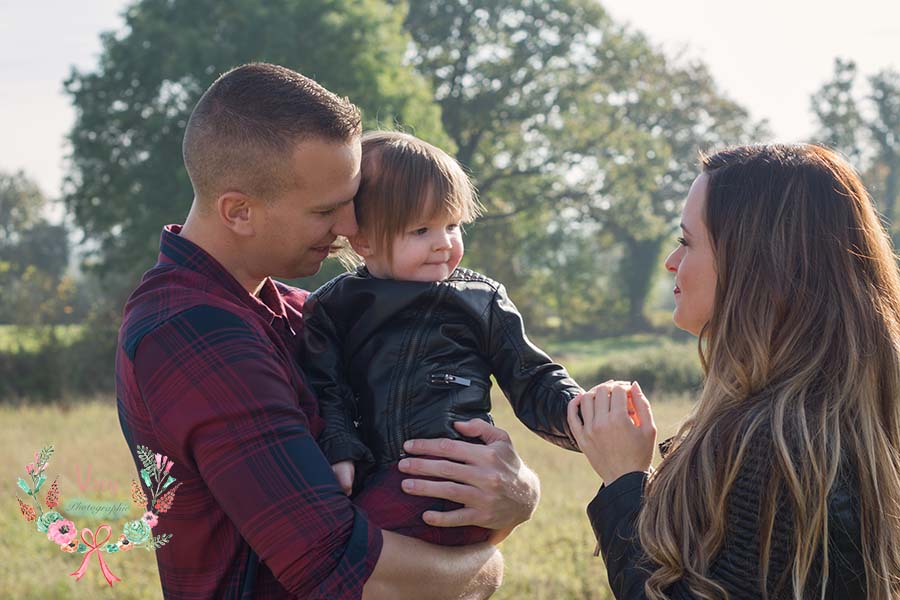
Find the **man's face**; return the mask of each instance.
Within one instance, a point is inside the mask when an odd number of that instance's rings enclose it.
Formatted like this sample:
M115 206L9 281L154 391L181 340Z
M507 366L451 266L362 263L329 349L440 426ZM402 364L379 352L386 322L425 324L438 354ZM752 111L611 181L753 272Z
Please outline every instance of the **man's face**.
M257 254L265 264L263 268L269 275L287 278L305 277L316 273L327 256L336 237L353 235L357 229L352 201L360 182L360 142L358 138L348 142L339 142L316 139L304 140L297 145L288 165L291 172L287 179L293 183L264 208L262 218L257 231Z

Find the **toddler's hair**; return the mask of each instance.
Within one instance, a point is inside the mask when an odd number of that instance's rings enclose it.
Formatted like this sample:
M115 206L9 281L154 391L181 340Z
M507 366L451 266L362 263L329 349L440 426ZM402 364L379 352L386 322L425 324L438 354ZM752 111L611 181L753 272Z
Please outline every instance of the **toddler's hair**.
M407 133L384 131L372 131L362 135L361 184L354 200L357 223L372 246L392 257L394 238L416 223L429 220L442 214L448 215L462 223L470 223L482 213L482 207L478 201L474 187L458 162L444 151Z

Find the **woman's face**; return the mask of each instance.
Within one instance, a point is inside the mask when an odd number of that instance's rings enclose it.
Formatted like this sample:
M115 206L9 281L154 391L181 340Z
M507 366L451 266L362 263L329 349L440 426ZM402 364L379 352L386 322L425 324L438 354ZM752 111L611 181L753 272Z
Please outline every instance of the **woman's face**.
M704 173L696 178L691 187L683 209L681 226L682 236L679 240L679 246L666 258L665 265L667 270L675 274L675 285L674 289L675 305L673 320L677 327L699 336L702 327L711 319L717 280L711 243L704 220L708 180L708 175Z

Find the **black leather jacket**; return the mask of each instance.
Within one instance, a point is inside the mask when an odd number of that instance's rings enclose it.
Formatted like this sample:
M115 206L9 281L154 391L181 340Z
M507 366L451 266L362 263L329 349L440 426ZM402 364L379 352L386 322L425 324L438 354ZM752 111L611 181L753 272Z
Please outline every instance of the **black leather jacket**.
M458 268L445 280L430 283L377 279L364 268L337 277L309 296L304 307L305 355L302 359L303 369L317 394L326 426L318 442L331 463L346 460L383 465L403 457L402 442L414 438L462 438L452 426L453 421L480 418L489 421L491 373L509 400L518 418L535 433L561 447L578 450L566 420L567 402L582 391L565 370L526 338L521 317L501 284L472 271Z
M767 579L767 591L771 600L787 600L791 599L789 575L793 553L793 519L786 503L764 495L771 457L762 448L762 440L754 439L750 446L743 464L728 496L728 515L722 549L709 565L708 576L725 588L732 600L755 600L762 597L759 563L761 503L775 503L777 507L769 556L769 575ZM599 491L587 511L606 565L610 586L616 600L645 600L644 584L650 574L636 531L646 473L635 472L624 475ZM829 496L829 574L824 596L825 600L864 600L866 596L865 568L861 551L861 530L858 488L849 468L843 468L836 485ZM803 599L816 600L821 599L822 561L820 554L814 562L808 579L809 587L802 595ZM693 600L697 598L682 580L666 589L667 596L675 600Z

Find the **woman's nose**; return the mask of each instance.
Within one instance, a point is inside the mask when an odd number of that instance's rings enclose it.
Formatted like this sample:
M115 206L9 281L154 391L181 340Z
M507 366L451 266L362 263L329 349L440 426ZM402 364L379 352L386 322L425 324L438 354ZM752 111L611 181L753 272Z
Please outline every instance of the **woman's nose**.
M664 264L667 271L675 273L678 269L678 266L680 262L680 247L671 252L667 257Z

